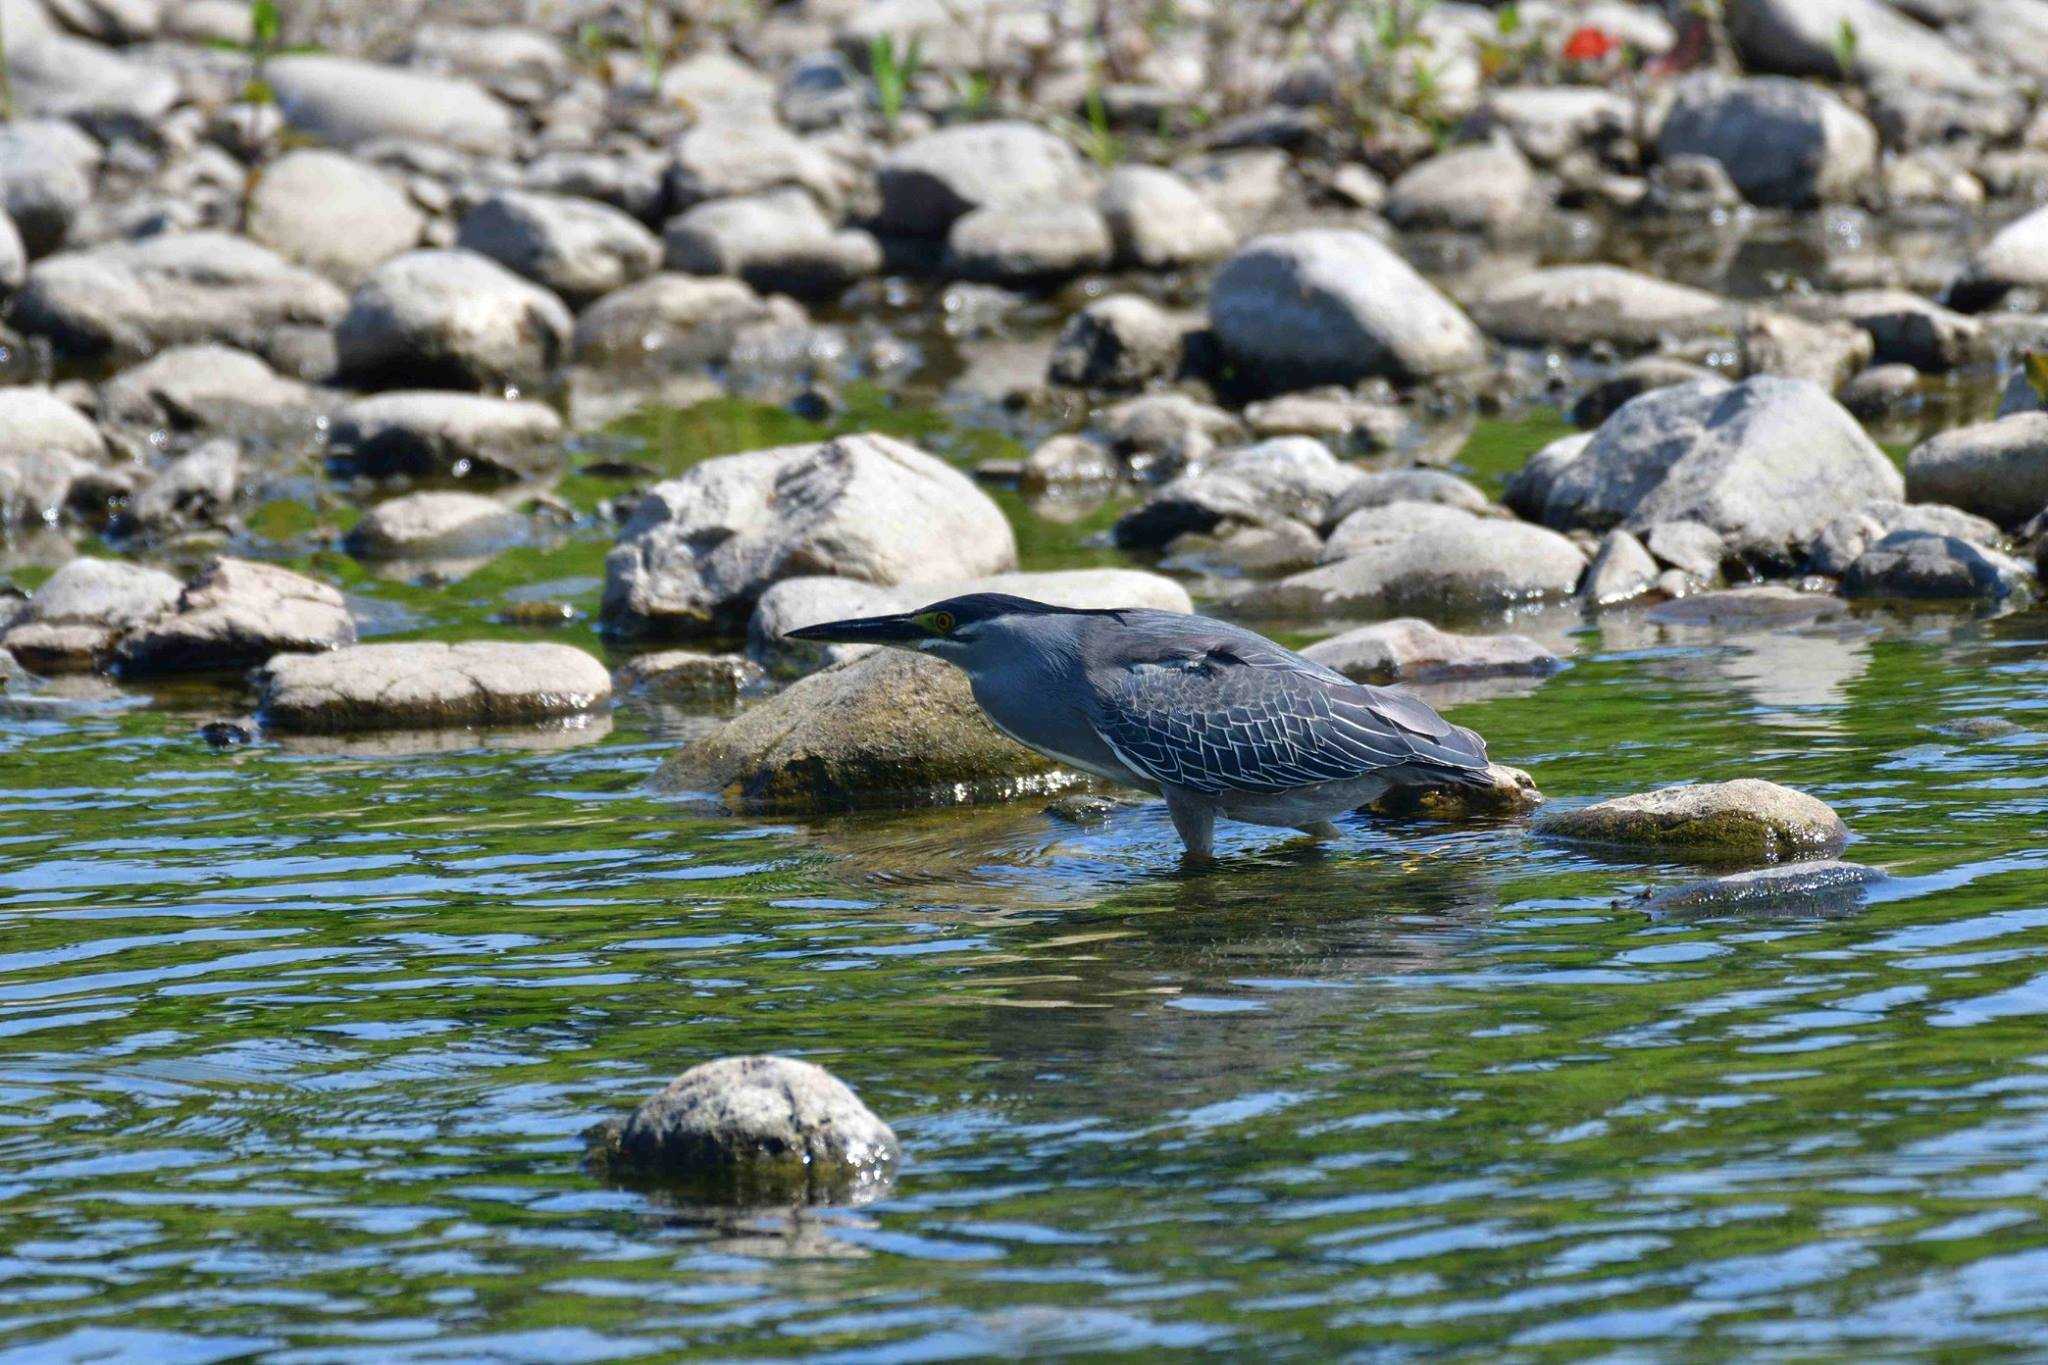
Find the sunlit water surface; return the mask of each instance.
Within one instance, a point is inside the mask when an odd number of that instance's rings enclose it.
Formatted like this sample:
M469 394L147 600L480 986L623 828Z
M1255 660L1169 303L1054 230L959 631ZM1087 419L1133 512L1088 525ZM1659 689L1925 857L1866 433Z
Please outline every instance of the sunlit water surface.
M588 731L425 753L207 748L193 726L221 697L84 686L16 696L0 715L0 1343L0 1358L165 1361L587 1360L678 1355L884 1359L1181 1350L1305 1359L1346 1351L1540 1357L1611 1350L1798 1357L2044 1342L2048 1318L2048 615L1868 614L1777 633L1666 631L1627 611L1522 622L1575 653L1557 678L1444 702L1561 800L1688 780L1770 776L1828 799L1857 832L1847 855L1890 874L1847 913L1647 917L1629 894L1696 874L1545 844L1521 825L1353 824L1335 847L1235 828L1217 870L1189 875L1156 803L1077 828L1029 803L792 824L714 817L647 788L657 760L703 718L636 699ZM579 1132L701 1059L771 1049L823 1062L898 1128L908 1161L893 1195L861 1210L705 1218L601 1186L581 1169ZM393 589L385 628L433 629L432 611Z

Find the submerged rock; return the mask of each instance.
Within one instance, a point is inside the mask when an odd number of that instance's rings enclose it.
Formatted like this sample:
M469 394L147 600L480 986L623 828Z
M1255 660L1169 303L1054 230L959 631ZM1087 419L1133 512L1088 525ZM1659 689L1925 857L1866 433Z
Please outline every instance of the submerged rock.
M699 1196L737 1203L861 1203L879 1196L892 1180L901 1154L895 1134L843 1083L816 1064L775 1056L721 1058L689 1069L623 1119L613 1119L588 1131L591 1165L605 1178L677 1188Z
M934 658L884 649L804 678L664 760L657 779L667 789L715 792L734 812L811 812L858 805L955 803L1064 786L1050 762L999 734L985 719L962 672Z
M0 645L30 670L43 673L87 671L104 661L121 637L160 618L174 608L181 590L178 580L164 572L121 561L79 558L64 564L29 597L0 638Z
M423 642L356 645L321 654L290 654L274 657L259 671L260 714L267 727L283 731L313 732L523 725L580 715L599 708L611 697L611 679L601 663L584 651L560 643L480 642L459 643Z
M1519 634L1469 635L1450 633L1418 618L1398 618L1349 631L1309 645L1301 653L1355 680L1372 683L1451 680L1503 676L1546 676L1565 666L1555 654L1531 638Z
M1635 907L1650 915L1695 915L1721 912L1801 915L1837 913L1861 906L1869 886L1886 879L1886 874L1875 868L1838 860L1797 862L1699 880L1642 895Z
M250 668L280 654L322 652L355 642L355 625L340 591L278 566L222 557L211 562L180 592L172 612L144 626L121 642L114 659L119 671L129 677L188 671L237 671Z
M771 583L793 576L829 574L887 584L919 579L968 578L1015 568L1015 537L1002 511L967 476L911 445L885 436L865 434L711 459L648 491L607 559L603 615L612 631L646 635L699 635L738 628Z
M1672 787L1563 810L1553 808L1538 819L1537 831L1560 838L1693 857L1772 861L1831 854L1841 849L1849 832L1837 814L1817 798L1772 782L1740 778L1729 782Z
M1848 608L1841 599L1824 593L1802 592L1786 586L1773 584L1699 593L1655 606L1646 615L1646 620L1662 625L1754 627L1803 624L1844 614Z
M1469 319L1390 248L1369 234L1353 230L1313 229L1255 239L1237 252L1218 272L1210 296L1210 318L1225 353L1263 387L1276 390L1384 376L1399 380L1428 378L1470 370L1484 359L1484 341Z

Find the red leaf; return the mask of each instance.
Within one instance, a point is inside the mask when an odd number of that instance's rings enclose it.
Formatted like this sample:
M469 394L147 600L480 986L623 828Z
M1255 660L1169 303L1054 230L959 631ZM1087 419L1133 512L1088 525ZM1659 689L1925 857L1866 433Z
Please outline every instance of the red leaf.
M1565 60L1575 62L1598 62L1616 50L1619 45L1616 39L1606 31L1594 25L1585 25L1574 31L1567 39L1562 54Z

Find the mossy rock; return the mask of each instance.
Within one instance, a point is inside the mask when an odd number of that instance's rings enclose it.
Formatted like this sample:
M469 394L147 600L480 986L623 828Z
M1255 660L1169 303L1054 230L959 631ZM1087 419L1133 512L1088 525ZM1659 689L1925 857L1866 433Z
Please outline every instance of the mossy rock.
M714 792L734 811L796 813L876 805L915 805L1006 798L1029 792L1058 790L1074 781L1045 759L1000 735L984 718L962 673L939 660L897 651L881 651L807 677L667 758L656 778L663 789Z
M1831 855L1845 846L1848 830L1838 815L1818 798L1775 783L1751 778L1727 782L1675 787L1621 797L1579 808L1547 811L1536 821L1539 833L1592 844L1666 852L1699 859L1764 862Z

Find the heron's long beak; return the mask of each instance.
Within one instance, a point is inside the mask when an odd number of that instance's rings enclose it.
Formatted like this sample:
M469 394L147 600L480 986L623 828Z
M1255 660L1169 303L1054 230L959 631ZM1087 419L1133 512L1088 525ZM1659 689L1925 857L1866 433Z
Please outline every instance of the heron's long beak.
M932 638L932 633L907 613L836 621L785 631L785 638L808 641L868 644L904 644Z

